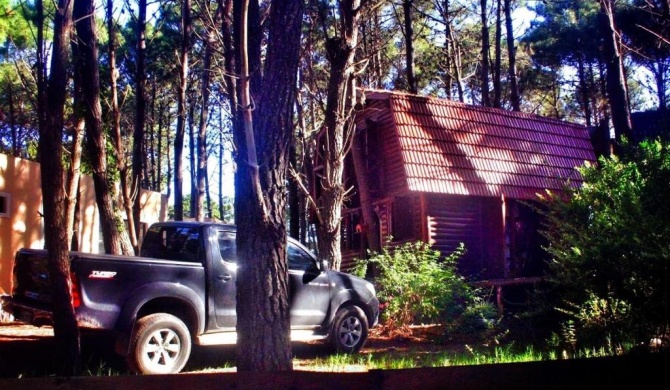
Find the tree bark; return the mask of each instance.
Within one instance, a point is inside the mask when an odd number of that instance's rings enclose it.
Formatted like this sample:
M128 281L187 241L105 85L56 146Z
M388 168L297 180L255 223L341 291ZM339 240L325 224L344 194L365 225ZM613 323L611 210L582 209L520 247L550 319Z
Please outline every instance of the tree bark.
M618 143L626 136L630 141L632 136L629 104L621 52L621 43L614 19L614 12L615 6L613 0L600 0L601 10L601 25L603 37L603 54L607 69L607 93L610 107L610 111L616 139Z
M209 97L212 54L216 37L215 32L212 25L206 33L205 42L205 50L203 64L203 70L201 84L201 93L203 101L199 126L197 146L198 163L197 167L197 198L195 202L195 219L199 221L204 221L205 215L204 208L205 198L208 186L206 185L207 177L207 159L208 159L206 138L207 134L207 128L209 117ZM211 217L211 209L209 213Z
M326 50L330 64L326 105L323 128L323 156L325 168L319 184L323 190L317 202L318 225L317 229L319 257L328 261L334 269L339 270L341 266L340 232L342 208L346 192L343 181L345 156L351 146L354 128L352 110L355 105L354 62L356 48L358 44L358 30L360 22L361 0L343 0L338 2L341 21L339 30L335 36L326 37ZM323 12L321 17L325 19Z
M77 375L80 371L80 336L72 301L69 262L67 229L65 225L65 206L66 200L64 176L62 165L62 147L65 99L68 79L69 43L72 30L72 0L60 0L56 5L54 24L54 33L48 86L44 83L40 84L40 94L39 149L44 217L45 245L49 254L48 267L52 284L53 312L53 324L55 340L56 368L59 374L65 376ZM38 2L38 12L42 15L42 3ZM44 20L38 17L39 30ZM44 43L38 41L38 52ZM38 72L43 64L38 62Z
M133 248L138 248L138 242L139 238L133 222L133 211L132 206L134 201L130 191L129 172L126 157L126 152L124 143L125 133L121 127L121 113L118 100L118 90L117 83L119 72L116 65L116 54L117 36L115 24L113 17L113 0L107 0L106 13L108 33L108 52L110 72L110 100L112 115L112 135L116 158L118 172L120 180L120 188L122 199L122 204L125 211L130 242Z
M407 75L408 91L414 94L418 93L417 81L415 76L414 55L413 37L412 12L413 0L403 0L404 24L404 30L406 50L406 71Z
M253 121L253 142L249 142L249 134L242 121L237 120L234 129L237 169L235 176L236 192L235 200L238 261L246 266L238 268L237 287L237 339L236 358L238 371L281 371L292 370L288 284L286 217L285 212L286 200L285 185L288 166L288 146L292 137L296 79L300 52L300 38L303 4L301 0L273 1L269 10L266 60L262 78L256 67L260 62L260 43L259 12L257 2L235 1L237 59L243 59L248 54L252 80L240 75L240 84L248 83L247 91L244 85L240 89L240 98L247 92L257 96ZM251 166L248 158L254 152L258 158L258 167ZM245 30L249 31L248 50L242 39ZM254 194L259 185L263 195L260 199ZM252 183L254 172L258 173L258 183ZM251 145L256 145L257 149L249 150ZM242 11L248 6L248 14Z
M133 133L132 174L133 208L133 218L132 223L134 223L136 232L140 232L140 215L141 209L140 198L140 192L143 175L145 148L144 132L146 106L145 87L146 81L145 68L146 46L145 36L146 32L146 22L147 0L139 0L138 7L138 15L136 36L137 42L137 67L135 75L135 100L136 100L134 129ZM135 253L139 253L139 247L135 247Z
M514 38L514 34L511 11L511 0L504 0L504 9L506 26L507 42L508 56L509 66L508 70L509 74L510 94L510 100L513 111L520 111L520 98L516 65L516 51Z
M112 180L109 176L107 167L106 138L103 128L102 119L102 110L100 102L100 87L98 67L98 52L94 16L95 12L93 0L75 0L73 14L77 34L78 56L76 63L76 69L80 77L86 82L81 83L82 99L87 136L85 144L91 166L103 240L106 253L129 255L134 253L132 246L114 202L115 194Z
M481 89L482 105L485 106L490 107L491 105L489 93L489 51L490 49L489 36L487 0L480 0L481 8L481 37L482 41L480 77L481 77Z
M186 123L186 93L188 85L189 59L188 55L190 47L189 43L191 32L191 19L190 15L191 5L191 0L181 0L181 25L182 31L179 68L180 74L179 91L178 95L177 124L174 142L174 215L175 220L183 220L184 216L183 201L183 160L184 142Z
M78 243L78 224L79 218L76 218L76 211L79 198L81 170L82 144L84 139L85 123L84 118L79 118L73 128L71 155L69 168L67 174L67 178L66 182L67 186L66 196L67 196L65 209L66 213L65 225L67 228L68 240L71 250L79 250Z
M361 138L365 135L361 133L354 136L354 143L352 149L352 154L357 181L363 219L364 231L368 245L368 249L372 252L377 253L381 253L382 246L381 242L378 219L374 211L372 200L368 183L370 183L365 157L365 153L363 149L365 144Z
M493 83L494 91L493 107L501 108L502 92L501 78L502 56L501 42L502 38L502 12L501 0L496 0L496 19L495 42L495 48L494 79Z

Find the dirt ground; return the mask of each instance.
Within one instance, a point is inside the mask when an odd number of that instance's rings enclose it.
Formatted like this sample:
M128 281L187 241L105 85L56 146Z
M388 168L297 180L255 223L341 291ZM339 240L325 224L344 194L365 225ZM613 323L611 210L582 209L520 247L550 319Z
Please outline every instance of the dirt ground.
M52 327L36 327L15 322L0 322L0 378L14 378L22 376L38 376L49 375L53 358L52 353L54 348ZM390 338L381 336L378 329L373 329L365 347L361 350L361 354L386 355L400 355L410 353L431 353L443 351L457 351L463 348L458 345L439 345L431 342L429 336L434 330L429 327L419 327L414 329L413 336L402 338ZM126 374L127 370L123 359L114 353L112 341L98 336L83 334L82 339L82 359L85 365L95 376L106 372ZM223 372L234 371L235 359L235 351L233 346L214 346L202 347L194 346L190 360L183 372ZM292 347L294 355L294 369L299 370L314 370L309 360L328 356L329 350L320 343L295 343ZM350 367L353 371L366 369L362 368Z

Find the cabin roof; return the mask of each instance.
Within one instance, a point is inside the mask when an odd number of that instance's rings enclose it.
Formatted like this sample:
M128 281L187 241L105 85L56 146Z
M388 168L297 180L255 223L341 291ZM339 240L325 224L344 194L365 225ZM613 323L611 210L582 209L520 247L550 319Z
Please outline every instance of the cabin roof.
M536 194L549 190L562 190L569 179L572 186L581 185L581 177L575 168L583 165L585 161L595 161L595 157L587 128L581 125L519 112L469 105L448 100L387 91L366 90L366 107L375 109L364 109L356 120L386 117L385 123L392 123L391 128L382 131L392 131L400 151L400 161L407 191L464 195L491 196L521 199L536 199Z

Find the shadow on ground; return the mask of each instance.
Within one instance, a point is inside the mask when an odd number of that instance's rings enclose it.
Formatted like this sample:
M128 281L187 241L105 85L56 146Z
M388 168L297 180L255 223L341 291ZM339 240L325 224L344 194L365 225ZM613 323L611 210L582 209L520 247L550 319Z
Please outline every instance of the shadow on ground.
M14 325L0 322L0 378L40 377L51 376L54 372L55 346L53 332L49 329L31 327L27 325ZM124 358L115 353L113 342L110 338L97 334L82 334L81 342L83 375L129 375ZM234 371L235 361L235 346L193 346L192 353L188 363L182 372L227 372ZM294 343L292 347L294 356L299 359L309 359L328 356L328 349L322 344Z

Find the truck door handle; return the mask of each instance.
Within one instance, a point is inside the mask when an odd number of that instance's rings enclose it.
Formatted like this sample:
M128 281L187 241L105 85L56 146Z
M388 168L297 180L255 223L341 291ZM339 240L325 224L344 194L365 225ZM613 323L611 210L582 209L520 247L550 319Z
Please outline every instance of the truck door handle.
M228 281L232 279L232 278L229 274L225 274L223 275L219 275L218 278L219 279L223 281Z

